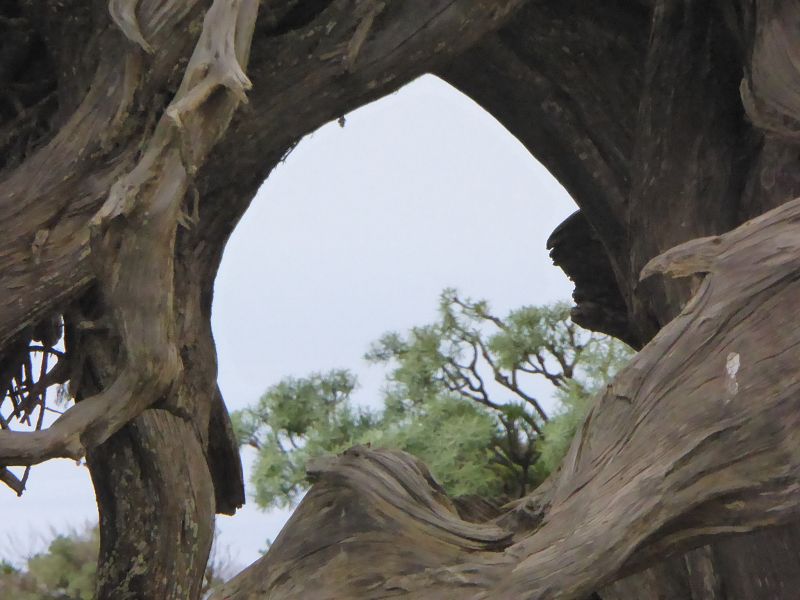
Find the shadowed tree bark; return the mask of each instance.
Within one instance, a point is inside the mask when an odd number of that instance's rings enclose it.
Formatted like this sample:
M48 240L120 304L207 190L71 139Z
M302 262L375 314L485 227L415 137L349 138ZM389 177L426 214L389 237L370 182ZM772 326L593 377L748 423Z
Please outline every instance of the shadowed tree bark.
M439 598L459 595L468 598L790 598L800 584L797 489L800 460L796 436L798 335L788 316L799 299L798 257L800 89L797 31L800 7L780 1L612 0L608 2L329 0L116 0L78 1L11 0L0 7L0 215L10 235L0 240L0 378L5 394L0 423L0 479L20 493L26 477L5 467L32 465L54 457L86 458L97 493L101 531L98 598L198 598L216 512L231 513L244 502L241 463L216 378L216 356L209 323L213 282L226 240L261 182L303 135L429 71L435 73L483 105L562 181L581 209L552 235L551 255L576 282L575 318L581 325L611 333L643 350L597 400L560 471L533 494L496 515L486 504L449 501L424 467L406 456L361 447L311 467L316 483L268 554L220 590L217 598ZM75 404L46 428L47 385L67 382Z

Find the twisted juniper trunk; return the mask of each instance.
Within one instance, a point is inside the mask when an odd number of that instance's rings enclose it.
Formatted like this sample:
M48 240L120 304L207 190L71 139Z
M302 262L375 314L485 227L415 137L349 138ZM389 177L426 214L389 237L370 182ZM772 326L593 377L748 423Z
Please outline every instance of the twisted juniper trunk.
M691 279L669 281L654 277L640 283L638 272L651 257L685 240L723 232L800 194L795 127L797 111L788 98L798 74L788 60L797 50L790 33L798 17L794 3L731 3L668 1L649 3L611 2L598 7L570 1L547 7L528 6L513 22L442 72L443 77L479 101L512 131L560 179L581 208L555 232L549 243L554 260L571 276L576 284L574 318L586 327L608 332L638 347L682 310L697 283ZM603 591L607 599L649 597L684 598L793 598L800 580L797 562L790 557L800 555L796 526L731 538L658 564L653 569ZM676 415L664 427L686 420Z
M31 381L17 375L47 323L64 321L65 345L57 381L67 380L76 403L48 429L34 432L0 431L0 476L17 491L25 485L4 467L33 464L55 457L87 458L99 502L101 537L98 598L197 598L212 536L214 512L232 513L243 501L241 466L228 415L216 384L216 357L209 322L214 278L226 240L263 179L304 134L358 106L386 94L453 57L508 18L520 2L432 2L423 7L392 1L274 1L238 0L98 0L93 3L12 2L1 7L0 76L5 83L0 126L3 161L0 173L0 216L12 235L0 248L0 279L5 293L0 301L0 372L8 375L9 398L16 408L20 392L43 404L43 397L31 395ZM250 78L244 73L252 53Z
M687 1L529 4L508 25L438 72L485 106L555 173L582 208L551 240L554 257L576 278L576 317L583 324L647 348L596 405L574 445L561 474L498 521L518 542L505 548L464 549L479 530L448 537L448 518L396 506L391 517L369 481L382 480L390 497L398 485L413 495L428 487L423 478L411 485L406 465L369 478L375 457L355 468L361 454L320 471L321 479L267 556L220 591L220 597L246 597L257 589L283 597L378 597L393 594L419 598L458 594L469 597L582 598L597 589L603 598L794 598L797 587L797 509L792 499L798 476L793 425L797 413L794 371L796 338L788 317L796 300L796 203L737 233L681 248L688 261L652 263L651 274L662 269L685 278L638 277L651 258L686 240L721 233L798 195L796 69L797 42L791 34L799 16L793 3L712 3ZM372 545L394 544L381 555L385 571L358 579L344 577L353 564L368 566ZM361 507L344 524L334 520L336 501ZM434 557L409 558L417 547L438 548ZM312 590L302 585L309 573L326 583ZM652 569L609 586L603 585L651 564ZM662 558L709 541L713 544L668 560ZM780 523L788 528L729 537ZM431 522L439 533L429 541Z
M707 598L794 598L798 568L782 556L798 554L796 396L797 333L785 317L797 302L797 202L785 203L800 194L797 29L800 11L795 3L766 0L732 2L688 0L614 0L605 3L504 0L446 0L418 3L395 0L108 0L58 2L10 0L0 8L0 220L11 234L0 240L0 381L16 416L44 406L45 396L32 373L30 356L36 346L52 353L63 320L66 348L45 384L68 381L75 404L47 430L31 432L0 431L0 479L19 492L25 485L6 466L31 465L53 457L87 457L98 497L101 528L99 598L197 598L216 512L232 513L243 501L241 464L224 403L216 385L216 358L209 322L213 282L225 242L263 179L303 135L354 108L391 92L424 72L435 72L486 107L557 176L581 207L549 240L554 259L575 279L576 321L644 348L627 371L597 399L559 474L488 524L462 520L470 511L446 498L423 466L406 457L364 448L311 468L318 482L267 555L220 591L219 597L471 597L582 598L594 593L608 600L650 597ZM786 531L729 536L789 522Z

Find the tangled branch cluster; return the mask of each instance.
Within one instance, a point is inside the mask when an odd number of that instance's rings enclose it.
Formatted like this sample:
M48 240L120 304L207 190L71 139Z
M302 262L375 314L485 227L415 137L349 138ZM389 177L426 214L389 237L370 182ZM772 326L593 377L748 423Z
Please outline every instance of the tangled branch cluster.
M63 334L63 320L60 314L42 322L35 328L26 332L7 354L0 356L0 386L2 390L0 401L0 429L38 431L43 429L46 413L62 414L58 407L62 407L69 401L65 385L69 372L65 358ZM20 495L24 491L31 467L27 465L20 477L7 468L0 466L0 480Z

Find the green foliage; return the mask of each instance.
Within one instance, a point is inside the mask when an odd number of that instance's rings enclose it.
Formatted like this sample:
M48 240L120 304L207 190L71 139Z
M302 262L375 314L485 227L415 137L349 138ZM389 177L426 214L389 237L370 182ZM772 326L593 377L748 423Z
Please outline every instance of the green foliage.
M30 557L24 570L16 568L8 562L0 561L0 598L19 600L89 600L93 599L99 548L99 529L95 526L88 526L83 529L56 535L46 551ZM220 556L216 543L206 569L204 591L222 583L225 577L233 575L229 556Z
M51 543L46 553L35 556L28 561L28 568L47 589L59 590L68 597L83 600L89 600L93 597L97 554L99 546L99 534L96 528L85 533L68 536L59 535Z
M503 492L503 482L501 473L491 462L491 442L497 427L495 419L479 406L448 395L434 397L422 407L403 415L393 414L385 411L381 420L372 428L353 441L387 448L400 449L415 455L425 463L440 484L452 495L480 494L487 496L495 496Z
M287 379L270 388L255 407L234 414L235 427L241 441L255 447L258 452L251 478L257 504L263 507L292 505L305 490L305 467L310 459L326 454L340 452L356 444L369 444L408 451L422 459L446 489L455 494L479 493L493 495L501 491L502 481L500 474L490 463L489 447L497 425L495 419L479 406L449 395L433 396L430 402L411 408L402 403L391 410L376 412L354 409L350 395L356 385L349 386L349 391L331 402L330 387L320 385L327 382L329 377L340 377L346 374L350 382L355 383L355 377L348 372L337 371L325 374L315 374L306 379ZM274 400L288 390L308 390L310 386L317 386L317 393L305 396L315 398L316 405L307 409L318 417L316 426L306 428L301 435L295 431L290 442L286 416L282 412L288 404Z
M422 405L443 394L449 394L482 406L495 420L495 432L488 444L495 472L499 472L507 495L518 496L537 484L558 464L586 410L589 395L608 380L630 358L630 350L623 343L579 329L570 319L570 306L563 302L542 306L526 306L512 311L502 319L494 315L486 301L461 298L455 290L447 289L440 296L440 317L436 323L411 329L406 335L387 333L372 346L366 356L369 361L389 365L387 411ZM563 405L549 420L535 392L537 379L550 384ZM543 462L539 456L545 452L548 458Z
M57 535L50 544L46 552L35 555L28 559L25 571L17 569L6 563L0 568L0 597L22 600L91 600L94 596L94 585L96 570L96 561L99 545L99 536L96 528L88 528L82 531L74 531L64 535Z
M5 560L0 560L0 575L10 575L20 572L13 565Z
M293 505L305 488L305 466L309 459L361 443L405 450L421 458L448 492L454 495L521 496L558 466L589 405L589 398L630 358L630 350L620 342L579 329L570 319L568 303L522 307L501 318L492 314L487 302L461 298L454 289L442 292L437 322L411 329L405 334L387 332L368 349L366 360L389 367L382 412L354 408L351 397L357 385L354 374L341 370L313 374L306 378L288 378L269 388L256 405L232 415L240 442L257 448L258 456L252 477L256 502L263 507ZM547 382L559 401L559 408L549 418L535 393L537 380Z
M256 502L263 506L289 506L295 502L305 488L305 465L309 459L327 452L339 452L352 445L354 440L374 425L375 417L370 411L354 409L349 398L357 385L356 378L346 370L337 370L326 373L317 373L305 378L286 378L268 390L253 407L232 414L234 428L240 441L257 449L258 456L252 477L254 485Z
M543 436L539 443L540 456L537 465L543 474L548 474L558 468L569 447L578 428L581 424L588 409L591 397L578 383L559 391L560 406L558 410L543 427Z

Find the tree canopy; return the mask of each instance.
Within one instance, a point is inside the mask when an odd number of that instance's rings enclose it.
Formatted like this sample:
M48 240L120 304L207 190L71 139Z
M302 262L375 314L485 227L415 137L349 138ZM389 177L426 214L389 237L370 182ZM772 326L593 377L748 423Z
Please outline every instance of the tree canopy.
M313 374L303 378L286 378L268 389L255 405L232 415L240 442L256 449L257 458L251 478L257 503L263 507L292 505L306 488L306 467L310 459L329 453L339 453L358 443L404 450L422 459L450 495L507 499L521 497L557 467L587 407L589 397L598 391L630 357L630 350L619 341L583 330L571 322L567 303L521 307L500 318L491 312L488 302L464 299L452 288L442 292L437 322L413 328L404 334L388 332L372 345L365 358L388 367L381 410L356 406L351 397L358 384L355 376L347 369ZM552 394L555 408L548 413L543 406Z

